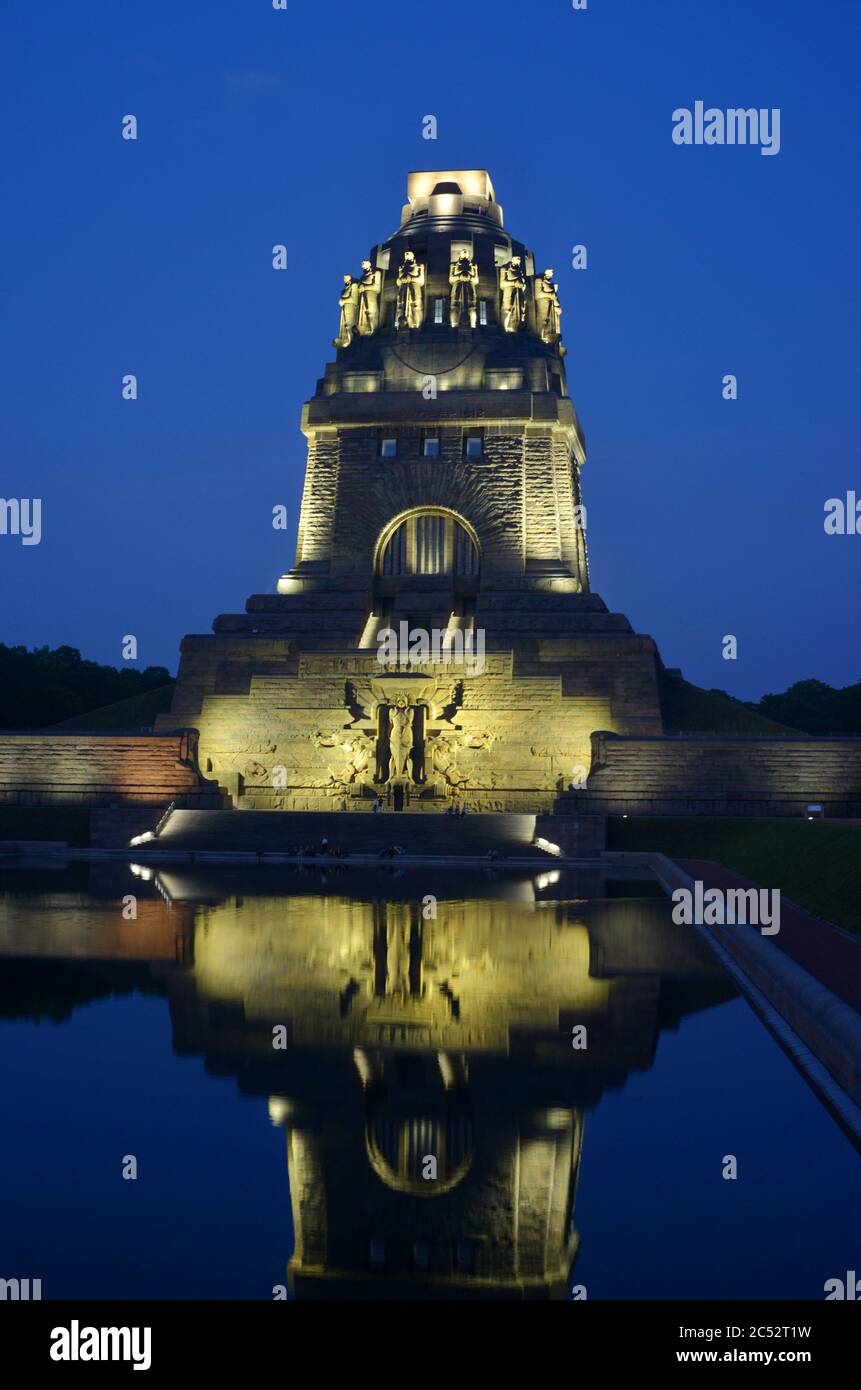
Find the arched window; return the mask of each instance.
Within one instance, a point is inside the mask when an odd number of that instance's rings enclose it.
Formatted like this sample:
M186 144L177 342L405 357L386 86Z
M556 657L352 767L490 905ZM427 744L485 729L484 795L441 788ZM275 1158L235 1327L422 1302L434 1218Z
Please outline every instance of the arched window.
M366 1149L372 1168L386 1185L397 1191L426 1196L440 1195L452 1189L463 1179L471 1165L474 1149L472 1117L459 1101L452 1101L441 1109L425 1114L393 1114L378 1108L366 1123ZM432 1170L427 1160L432 1157L435 1161Z
M454 514L440 509L428 509L408 514L386 534L378 550L377 573L386 577L444 574L467 577L477 576L479 571L479 550L474 536Z

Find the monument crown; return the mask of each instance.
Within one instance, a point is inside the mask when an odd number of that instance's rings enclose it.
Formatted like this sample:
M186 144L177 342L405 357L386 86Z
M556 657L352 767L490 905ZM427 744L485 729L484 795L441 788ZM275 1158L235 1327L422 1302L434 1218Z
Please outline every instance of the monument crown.
M474 214L489 216L501 227L503 223L502 209L495 201L494 190L489 174L484 170L439 170L435 171L416 171L409 174L407 184L407 203L403 206L401 223L402 227L416 217L426 215L431 218L446 218Z

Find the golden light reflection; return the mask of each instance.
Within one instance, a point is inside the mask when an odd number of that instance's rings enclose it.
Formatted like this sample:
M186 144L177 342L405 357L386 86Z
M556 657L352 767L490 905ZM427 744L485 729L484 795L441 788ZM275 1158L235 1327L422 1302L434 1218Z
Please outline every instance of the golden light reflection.
M262 891L257 873L236 878L190 865L157 868L152 885L137 875L139 917L133 934L102 909L87 917L76 894L43 894L36 914L0 897L0 955L95 960L106 974L112 961L149 960L152 975L168 998L176 1053L202 1058L213 1076L234 1077L243 1092L266 1105L269 1123L283 1130L295 1239L287 1282L297 1296L565 1297L579 1243L574 1217L585 1112L633 1071L650 1068L661 1028L728 991L700 939L672 923L665 899L582 898L554 896L552 874L489 881L482 900L440 895L428 916L426 894L402 892L402 879L388 875L363 897L347 895L355 880L345 870L341 892L322 893L295 870L286 875L290 891ZM670 1014L663 1013L662 978L673 980ZM603 878L577 883L602 894Z

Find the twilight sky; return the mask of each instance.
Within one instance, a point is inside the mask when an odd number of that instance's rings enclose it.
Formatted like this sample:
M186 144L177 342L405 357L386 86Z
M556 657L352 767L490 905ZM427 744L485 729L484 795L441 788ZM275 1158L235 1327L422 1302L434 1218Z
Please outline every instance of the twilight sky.
M397 227L409 169L487 167L510 230L558 273L570 388L587 436L586 494L593 587L695 682L750 698L814 675L838 686L858 680L859 535L825 536L824 501L861 488L854 408L858 393L858 64L861 4L847 0L591 0L581 13L567 0L347 4L292 0L282 13L268 0L91 0L85 5L9 0L0 21L2 131L2 497L42 498L42 543L0 534L0 642L78 646L85 656L120 666L123 634L138 636L140 663L175 667L179 640L273 585L292 563L305 454L298 414L333 351L340 277ZM702 99L707 106L780 108L780 151L672 143L672 112ZM274 504L288 505L291 531L271 529ZM288 245L288 270L271 269L271 246ZM139 400L121 399L124 374L139 377ZM588 270L571 268L572 244L588 246ZM722 636L738 636L738 661L722 660ZM724 374L738 376L738 401L721 398ZM127 112L140 122L137 142L120 138ZM437 116L438 140L422 139L423 115Z

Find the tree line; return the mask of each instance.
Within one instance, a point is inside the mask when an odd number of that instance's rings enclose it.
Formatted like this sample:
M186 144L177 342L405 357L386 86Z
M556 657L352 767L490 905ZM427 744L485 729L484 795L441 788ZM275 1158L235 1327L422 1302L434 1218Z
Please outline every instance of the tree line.
M172 678L166 667L151 666L142 670L129 667L122 669L83 659L79 651L71 646L60 646L53 650L46 646L29 650L22 646L10 647L0 643L0 729L39 729L172 683Z

